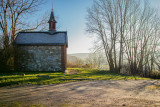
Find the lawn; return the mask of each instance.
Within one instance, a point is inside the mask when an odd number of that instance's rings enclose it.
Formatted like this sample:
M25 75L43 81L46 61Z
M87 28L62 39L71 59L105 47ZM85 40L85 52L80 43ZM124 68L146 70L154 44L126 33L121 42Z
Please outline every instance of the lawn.
M32 84L36 84L40 85L47 84L57 84L61 83L77 81L92 80L127 80L144 79L148 79L150 78L145 78L139 77L129 76L117 74L106 70L89 69L77 68L68 68L68 72L67 73L59 72L7 72L0 72L0 87L14 85Z

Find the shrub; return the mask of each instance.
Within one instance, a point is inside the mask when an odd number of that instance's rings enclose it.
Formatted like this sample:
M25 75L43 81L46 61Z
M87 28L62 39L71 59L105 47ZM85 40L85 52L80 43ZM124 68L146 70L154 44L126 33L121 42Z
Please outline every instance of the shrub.
M152 71L151 76L151 78L158 79L160 79L160 71Z
M83 64L84 66L84 61L81 59L77 58L73 61L67 61L67 67L72 68L82 68Z

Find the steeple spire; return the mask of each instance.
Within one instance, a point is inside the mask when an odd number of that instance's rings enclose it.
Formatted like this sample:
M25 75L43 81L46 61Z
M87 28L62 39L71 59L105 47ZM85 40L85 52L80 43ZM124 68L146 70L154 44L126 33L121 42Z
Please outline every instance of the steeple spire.
M53 10L53 0L52 2L52 12Z
M48 20L49 26L49 30L56 30L56 23L57 23L54 15L53 8L52 6L52 11L51 12L49 22Z

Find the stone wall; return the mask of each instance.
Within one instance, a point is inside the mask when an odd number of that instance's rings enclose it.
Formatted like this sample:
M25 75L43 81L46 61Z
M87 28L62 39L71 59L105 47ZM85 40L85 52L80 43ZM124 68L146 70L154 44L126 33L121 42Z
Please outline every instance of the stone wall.
M62 52L61 46L17 46L15 58L16 69L18 70L29 71L60 71L64 69L62 69L61 58L61 50Z

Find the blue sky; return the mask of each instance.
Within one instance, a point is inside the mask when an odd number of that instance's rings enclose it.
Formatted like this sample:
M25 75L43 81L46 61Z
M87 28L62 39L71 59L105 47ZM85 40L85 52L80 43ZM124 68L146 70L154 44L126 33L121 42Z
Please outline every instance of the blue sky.
M91 51L88 49L92 48L94 41L94 40L93 36L88 34L85 30L86 28L86 24L87 8L91 7L93 3L93 0L46 0L46 3L42 5L40 11L33 15L32 14L32 18L28 17L29 20L36 20L43 16L46 12L48 16L49 16L52 9L52 2L53 4L54 13L57 18L57 22L58 30L61 31L66 31L67 29L68 35L69 45L68 50L68 54L75 53L88 53ZM158 11L160 15L160 0L147 0L150 2L151 6L158 10Z
M53 7L55 15L56 16L58 17L57 21L58 21L57 25L59 29L57 30L64 31L68 30L68 35L69 43L68 52L69 54L74 53L88 53L90 52L90 48L92 48L94 40L91 35L87 34L85 30L86 28L86 24L85 26L87 13L87 8L92 6L93 2L93 0L47 0L46 5L45 3L43 11L51 11L52 7L52 3L53 3ZM148 0L151 4L152 7L156 8L159 12L160 14L160 0Z
M92 44L93 38L87 34L85 30L86 26L85 24L86 22L85 17L86 19L87 13L87 8L91 6L93 2L93 0L49 0L45 3L44 7L45 7L42 12L49 11L51 11L52 7L52 1L53 3L53 7L55 16L58 17L57 20L57 22L58 30L63 31L68 31L68 38L69 42L68 53L87 53L91 51L89 50L92 46Z

